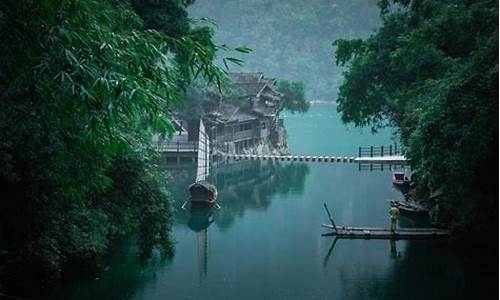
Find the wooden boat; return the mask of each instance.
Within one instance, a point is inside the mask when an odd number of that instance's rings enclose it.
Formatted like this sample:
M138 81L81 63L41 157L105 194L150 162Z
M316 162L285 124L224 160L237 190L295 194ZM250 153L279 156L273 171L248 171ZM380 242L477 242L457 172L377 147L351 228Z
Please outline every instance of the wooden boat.
M391 207L393 205L398 204L398 208L401 214L402 215L410 217L426 216L429 212L429 209L415 203L409 202L407 201L403 202L394 200L390 200Z
M397 186L404 187L409 186L410 182L410 180L406 177L404 172L393 172L393 184Z
M212 184L205 180L201 180L194 183L189 186L189 190L191 195L191 204L196 205L211 205L216 203L217 195L217 191L216 187Z

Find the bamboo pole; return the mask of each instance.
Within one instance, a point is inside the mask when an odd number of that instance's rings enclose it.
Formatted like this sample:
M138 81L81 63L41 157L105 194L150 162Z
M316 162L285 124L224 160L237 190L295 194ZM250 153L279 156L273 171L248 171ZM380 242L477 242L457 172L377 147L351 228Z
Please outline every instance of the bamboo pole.
M337 228L331 215L326 204L327 203L324 203L324 207L331 223L332 223L332 227L333 226L336 233L337 233Z

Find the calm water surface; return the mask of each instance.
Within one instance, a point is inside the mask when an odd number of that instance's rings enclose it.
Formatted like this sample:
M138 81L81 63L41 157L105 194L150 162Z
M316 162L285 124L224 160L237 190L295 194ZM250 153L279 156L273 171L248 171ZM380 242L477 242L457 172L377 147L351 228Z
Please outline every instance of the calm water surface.
M466 261L456 256L446 244L426 241L412 242L400 241L393 243L383 240L338 240L320 235L327 231L319 226L328 221L322 206L327 202L337 224L376 226L389 226L387 198L401 198L400 193L391 186L391 171L359 171L356 164L261 162L252 161L220 166L213 171L212 178L219 188L220 210L199 210L191 212L178 209L173 233L176 240L176 254L170 262L158 260L144 267L136 259L132 241L125 242L111 258L105 270L95 278L80 279L52 292L49 299L465 299L474 294L474 289L464 275L469 267ZM389 129L372 136L369 131L343 127L333 106L313 106L306 115L284 115L288 132L290 152L300 154L355 156L359 145L387 145L391 143ZM186 187L194 178L194 168L174 170L170 185L177 209L188 198ZM410 220L402 219L400 225L410 227L416 224Z

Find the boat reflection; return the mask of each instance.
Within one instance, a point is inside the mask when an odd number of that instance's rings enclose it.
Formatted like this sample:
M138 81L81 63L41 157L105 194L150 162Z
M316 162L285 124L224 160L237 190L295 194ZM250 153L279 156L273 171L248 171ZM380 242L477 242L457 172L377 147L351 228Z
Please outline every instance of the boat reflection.
M224 164L213 167L210 180L218 189L218 202L222 208L216 211L217 217L214 221L217 227L222 230L226 230L230 228L237 218L243 217L246 210L256 210L267 209L276 195L299 195L303 193L306 179L309 172L309 167L306 163L263 161L243 161L232 164ZM190 184L189 176L194 174L193 169L186 169L181 171L175 170L176 187L183 185L184 189L171 189L176 208L180 208L190 196L186 187ZM176 223L187 224L194 221L190 210L176 209Z
M306 178L309 173L309 166L304 163L283 163L268 161L249 161L236 164L221 165L214 167L210 180L217 188L219 194L218 198L221 208L189 205L187 209L177 209L176 215L177 223L186 224L197 236L197 251L200 283L207 278L209 253L209 228L213 222L222 231L229 229L237 218L243 217L246 210L251 209L267 209L277 194L299 194L303 193ZM180 207L189 196L186 190L173 190L176 207ZM189 176L193 174L193 170L184 170L184 176L174 177L186 180L186 188L189 183ZM177 182L176 186L183 185Z
M190 210L190 217L187 224L190 229L197 233L197 246L198 264L200 279L200 281L207 277L209 248L208 247L208 229L210 225L214 222L214 208L210 207L199 207L193 206Z

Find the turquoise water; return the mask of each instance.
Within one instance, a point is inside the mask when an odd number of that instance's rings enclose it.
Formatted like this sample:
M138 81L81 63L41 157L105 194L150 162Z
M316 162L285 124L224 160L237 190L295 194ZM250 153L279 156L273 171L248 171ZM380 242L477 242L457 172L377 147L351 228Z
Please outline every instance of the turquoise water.
M391 171L359 171L357 165L344 163L314 163L245 161L215 167L211 179L219 188L220 210L206 210L186 211L179 208L188 197L186 186L194 180L194 168L172 170L169 186L172 192L177 210L173 234L176 241L174 258L167 262L156 259L147 265L141 265L136 258L132 241L128 240L115 251L101 274L75 280L55 290L47 298L54 299L291 299L477 299L475 284L466 274L477 274L477 267L456 255L446 243L426 241L344 240L321 236L326 230L319 225L328 222L322 206L327 202L337 224L375 226L389 226L387 198L401 198L401 194L391 186ZM307 115L285 115L285 123L288 131L290 152L298 154L335 155L355 155L357 146L375 144L385 145L391 143L389 129L372 136L367 132L341 126L334 106L313 106ZM400 226L414 226L414 221L402 218Z
M290 150L293 154L316 155L341 156L358 156L358 146L385 146L395 143L390 128L386 128L380 129L375 135L371 134L370 128L357 128L352 125L345 125L341 123L340 115L336 111L336 105L312 105L307 114L296 114L286 113L282 115L288 134L288 142Z

